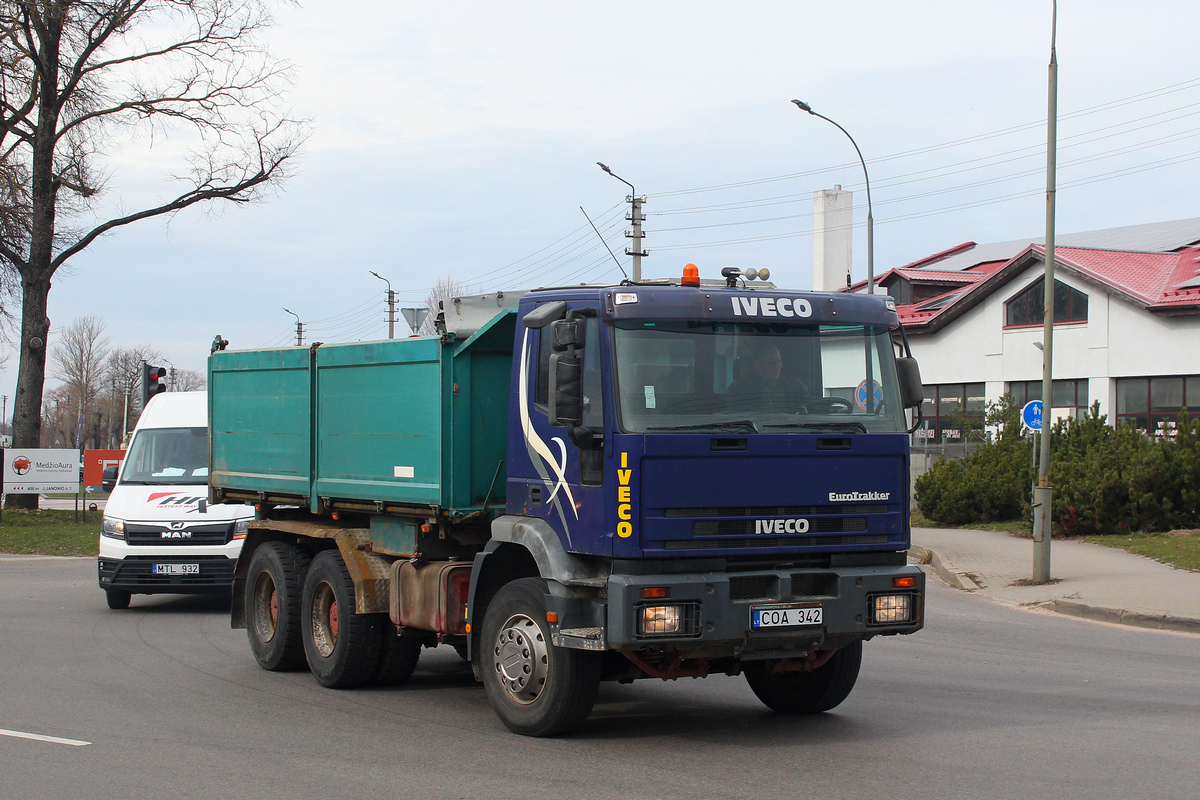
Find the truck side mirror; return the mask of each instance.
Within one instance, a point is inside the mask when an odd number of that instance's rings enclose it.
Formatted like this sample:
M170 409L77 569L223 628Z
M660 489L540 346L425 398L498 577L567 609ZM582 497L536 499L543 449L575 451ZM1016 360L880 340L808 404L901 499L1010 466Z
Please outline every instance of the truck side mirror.
M581 317L573 317L565 319L559 319L550 324L551 345L555 351L567 351L572 347L582 349L585 345L585 319Z
M117 477L118 465L111 465L104 467L102 473L102 488L104 492L111 493L115 487Z
M895 358L896 371L899 383L902 403L905 408L919 407L925 399L924 392L917 361L913 357L904 356Z
M563 301L553 301L539 306L526 314L522 321L526 328L541 329L555 320L559 320L565 315L567 304Z
M582 358L566 353L555 353L550 356L550 383L548 395L548 414L550 425L557 426L575 427L582 424Z

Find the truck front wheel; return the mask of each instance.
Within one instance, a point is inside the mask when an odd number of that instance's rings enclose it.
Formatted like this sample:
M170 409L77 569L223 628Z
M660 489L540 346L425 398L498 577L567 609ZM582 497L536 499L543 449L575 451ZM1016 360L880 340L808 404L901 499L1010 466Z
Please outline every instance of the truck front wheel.
M481 639L484 686L491 706L505 725L515 733L532 736L548 736L568 731L586 720L594 704L599 687L600 661L598 653L554 647L546 617L546 582L539 578L524 578L505 585L493 598L486 611Z
M861 666L862 644L860 640L838 650L822 667L810 672L775 672L776 661L759 661L746 663L743 670L751 689L764 704L775 711L792 714L813 714L828 711L843 702L854 687Z
M300 606L302 586L309 559L298 547L282 542L265 542L254 551L249 564L245 586L244 606L247 614L247 632L253 654L262 668L271 671L285 671L303 668L306 662L300 631Z
M326 550L317 555L312 562L305 580L301 606L304 649L311 672L320 684L328 688L354 688L370 682L378 669L382 642L379 615L355 613L355 598L353 582L337 550Z

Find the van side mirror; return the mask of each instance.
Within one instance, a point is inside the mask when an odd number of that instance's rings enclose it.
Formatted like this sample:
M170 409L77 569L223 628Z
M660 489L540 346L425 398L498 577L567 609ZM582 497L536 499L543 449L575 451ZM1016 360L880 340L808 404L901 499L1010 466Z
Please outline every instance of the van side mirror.
M899 384L902 403L905 408L913 408L921 406L925 398L924 392L917 361L913 357L903 356L895 359L896 372Z
M115 487L117 478L118 465L111 465L104 467L102 473L102 488L104 492L111 493Z

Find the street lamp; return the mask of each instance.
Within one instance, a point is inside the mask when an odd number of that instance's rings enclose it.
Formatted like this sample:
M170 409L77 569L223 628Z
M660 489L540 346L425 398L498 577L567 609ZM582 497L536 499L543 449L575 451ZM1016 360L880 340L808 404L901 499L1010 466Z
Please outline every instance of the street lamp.
M296 346L303 346L303 325L298 315L285 308L281 309L296 318Z
M387 285L388 311L388 339L394 338L395 310L395 297L389 281L385 278L374 271L369 271L370 274L384 281Z
M797 99L791 100L799 109L829 122L839 129L849 138L857 153L863 168L866 187L868 211L867 224L867 288L868 294L874 294L873 241L873 218L870 187L868 171L860 149L851 135L837 122L815 111L806 103Z
M648 254L642 251L641 244L643 237L641 224L644 220L641 209L642 201L637 195L633 184L618 176L606 165L600 162L595 162L606 173L629 186L631 193L629 200L631 204L631 212L629 218L632 222L632 233L627 232L626 237L633 239L633 249L626 249L626 254L632 256L632 282L636 283L641 281L641 258Z

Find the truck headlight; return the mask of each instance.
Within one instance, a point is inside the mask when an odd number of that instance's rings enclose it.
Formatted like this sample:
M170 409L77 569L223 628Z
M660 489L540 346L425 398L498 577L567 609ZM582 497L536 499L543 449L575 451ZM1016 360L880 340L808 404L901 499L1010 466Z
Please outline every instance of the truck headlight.
M870 619L873 624L898 624L912 621L913 607L913 596L907 593L902 594L888 594L874 595L870 601Z
M125 524L123 520L117 518L106 516L102 516L101 533L102 536L123 540L125 537Z
M667 605L643 605L636 608L636 635L643 638L654 637L685 636L699 636L700 612L699 604L694 601Z

